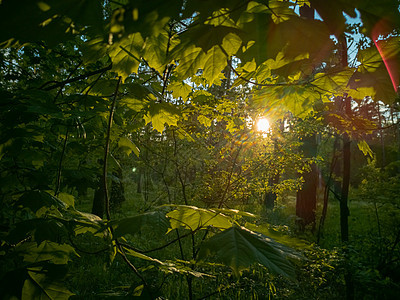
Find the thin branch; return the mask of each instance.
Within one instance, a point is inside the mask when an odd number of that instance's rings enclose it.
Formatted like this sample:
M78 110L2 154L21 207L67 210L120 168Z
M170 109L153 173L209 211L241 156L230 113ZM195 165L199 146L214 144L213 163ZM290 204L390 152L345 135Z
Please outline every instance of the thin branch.
M103 168L103 183L105 200L106 212L106 216L108 221L112 220L111 219L110 208L110 204L108 195L107 178L107 162L110 149L110 138L111 132L112 122L114 111L116 104L116 98L117 100L119 86L123 78L120 76L115 90L113 99L112 104L110 109L109 120L108 124L106 141L104 157ZM129 267L141 280L144 286L151 295L151 292L146 281L136 268L130 261L127 257L122 246L117 239L115 241L117 249L118 247L119 252L123 259ZM112 226L109 227L112 234L114 231Z
M70 73L67 78L66 80L67 82L78 69L82 64L82 62L80 62ZM60 95L61 94L63 89L65 85L64 83L60 88L53 101L55 103L57 99Z
M239 147L239 149L238 149L232 165L231 172L229 173L228 180L226 187L220 201L218 208L222 208L222 206L224 202L229 189L232 183L231 180L237 160L242 148L243 144L243 142Z
M110 210L110 206L108 194L107 179L107 164L110 146L110 140L112 123L115 106L118 93L119 86L122 80L122 78L120 75L115 91L114 96L110 110L107 132L105 150L104 156L103 167L103 182L104 192L106 211L107 220L110 221L111 217Z
M78 81L82 79L86 79L88 77L107 71L112 69L112 64L110 64L110 65L101 69L86 73L76 77L62 81L62 82L55 81L51 81L47 82L40 87L38 88L43 90L48 91L52 90L70 83ZM54 83L54 84L49 86L47 85L51 84Z
M88 89L85 93L85 95L89 95L88 94L93 87L97 84L100 79L106 72L106 70L105 70L101 73L100 74L93 83L89 84L89 88ZM82 90L81 92L82 94L84 90Z
M116 243L116 244L118 248L119 252L123 258L123 259L132 270L141 280L143 284L145 289L147 290L150 295L151 299L153 299L152 294L151 296L151 291L146 281L136 268L130 261L127 257L121 245L117 240Z

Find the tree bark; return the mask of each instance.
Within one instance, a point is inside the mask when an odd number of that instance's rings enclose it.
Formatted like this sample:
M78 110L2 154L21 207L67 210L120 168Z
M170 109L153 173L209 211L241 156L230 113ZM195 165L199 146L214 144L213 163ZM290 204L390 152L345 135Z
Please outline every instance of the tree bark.
M316 163L311 163L311 170L303 174L304 183L302 189L297 192L296 199L296 209L297 223L301 231L304 231L307 225L312 224L312 232L315 228L315 217L317 195L318 177L318 173ZM315 133L310 136L303 138L303 144L302 149L305 157L311 158L316 156L317 148ZM314 19L314 9L305 4L300 7L300 16L307 19Z
M92 209L92 214L96 215L101 218L103 218L105 205L104 190L104 181L102 177L103 176L99 176L99 185L94 194Z
M265 193L264 199L265 205L267 209L274 209L276 200L277 199L277 195L276 193L271 191L272 192L269 192ZM278 173L269 178L268 182L268 186L271 187L272 187L279 183L280 174Z
M299 227L300 231L304 231L307 225L312 224L312 232L315 228L315 222L316 214L315 216L316 206L317 191L318 181L318 176L317 167L315 163L311 163L311 170L303 174L304 183L302 189L297 192L296 201L296 215L298 218L297 223Z

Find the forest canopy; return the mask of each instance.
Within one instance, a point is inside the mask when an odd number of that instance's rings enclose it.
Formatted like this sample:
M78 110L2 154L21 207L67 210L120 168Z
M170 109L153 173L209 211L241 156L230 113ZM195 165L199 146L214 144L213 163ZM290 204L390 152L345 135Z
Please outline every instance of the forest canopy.
M399 260L400 256L400 131L399 116L400 56L400 3L396 0L323 1L255 0L154 0L150 1L112 0L1 0L0 5L0 165L0 296L5 299L86 299L140 297L144 299L267 299L362 298L367 295L389 299L400 290Z

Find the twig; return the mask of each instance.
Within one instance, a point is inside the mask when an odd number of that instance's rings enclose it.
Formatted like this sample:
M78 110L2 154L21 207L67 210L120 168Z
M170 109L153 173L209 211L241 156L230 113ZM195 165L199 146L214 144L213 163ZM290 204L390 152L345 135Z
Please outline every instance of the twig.
M71 71L66 80L69 80L72 76L78 69L82 64L82 62L81 62ZM57 99L60 95L61 94L63 89L65 85L64 83L60 88L55 97L53 101L55 103Z
M106 71L111 70L112 66L112 64L110 64L110 65L101 69L83 74L79 76L69 79L65 80L61 82L55 81L51 81L47 82L40 87L38 88L47 91L63 86L69 83L75 82L80 80ZM53 85L47 86L52 83L54 83Z

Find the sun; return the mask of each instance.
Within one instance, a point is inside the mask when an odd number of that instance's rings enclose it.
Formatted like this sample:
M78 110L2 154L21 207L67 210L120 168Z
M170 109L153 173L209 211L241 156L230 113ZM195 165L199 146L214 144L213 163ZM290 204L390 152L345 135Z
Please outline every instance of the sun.
M267 118L264 117L259 119L256 122L256 126L257 130L264 133L268 132L270 128L270 124Z

